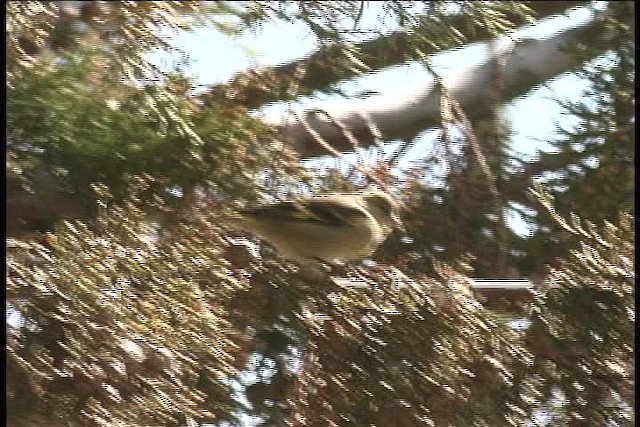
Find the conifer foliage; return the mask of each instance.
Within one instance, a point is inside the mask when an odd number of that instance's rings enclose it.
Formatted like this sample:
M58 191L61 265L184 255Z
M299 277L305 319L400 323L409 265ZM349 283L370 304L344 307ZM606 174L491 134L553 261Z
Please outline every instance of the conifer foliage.
M509 133L500 117L499 86L489 114L470 120L458 109L444 111L440 137L446 169L425 154L412 170L398 171L387 157L315 173L301 164L295 144L249 112L265 103L323 92L336 94L338 81L502 34L533 19L534 11L546 17L582 2L384 2L380 20L392 19L398 32L362 28L363 1L310 2L8 2L7 243L7 418L9 426L147 426L242 425L251 414L268 426L482 426L525 425L545 410L553 425L581 426L628 425L633 414L634 236L632 184L634 144L632 2L609 2L600 25L619 36L593 43L608 43L608 53L586 66L583 74L592 82L593 98L565 107L582 120L582 127L564 134L557 154L542 154L536 163L510 168ZM272 249L230 226L230 209L311 191L356 191L371 181L383 185L403 203L403 219L410 236L392 235L373 257L360 265L334 265L330 274L287 262ZM199 95L180 66L167 73L145 60L149 50L170 48L162 33L168 28L188 31L205 22L230 35L278 20L304 23L318 39L318 51L298 62L239 75ZM508 314L487 309L468 276L497 273L530 276L537 286L529 301L514 301ZM536 209L534 236L518 237L507 228L502 209L514 200ZM562 192L551 181L528 192L532 175L561 170ZM504 318L527 316L527 328L512 328ZM440 186L431 186L425 178L443 171ZM456 105L442 87L442 105ZM589 45L574 53L592 59ZM377 143L386 142L371 123Z

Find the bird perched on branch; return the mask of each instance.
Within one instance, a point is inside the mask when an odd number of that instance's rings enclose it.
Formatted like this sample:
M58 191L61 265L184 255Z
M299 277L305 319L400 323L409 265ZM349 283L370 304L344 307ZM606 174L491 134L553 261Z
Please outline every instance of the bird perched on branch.
M259 237L272 245L285 257L297 261L318 260L330 263L337 261L357 260L370 256L395 228L403 230L399 217L399 204L388 194L381 191L368 191L360 193L337 193L313 196L305 199L281 202L260 207L238 211L238 225L242 228L252 231Z

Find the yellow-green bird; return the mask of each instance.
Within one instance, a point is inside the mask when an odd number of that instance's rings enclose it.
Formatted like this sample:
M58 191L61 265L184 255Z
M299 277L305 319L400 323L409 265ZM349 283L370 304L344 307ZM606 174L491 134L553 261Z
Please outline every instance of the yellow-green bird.
M370 256L395 228L403 230L399 215L400 205L387 193L380 191L369 191L360 193L336 193L314 196L298 200L286 201L255 208L238 211L238 226L251 231L274 247L285 257L296 261L319 260L326 262L357 260Z

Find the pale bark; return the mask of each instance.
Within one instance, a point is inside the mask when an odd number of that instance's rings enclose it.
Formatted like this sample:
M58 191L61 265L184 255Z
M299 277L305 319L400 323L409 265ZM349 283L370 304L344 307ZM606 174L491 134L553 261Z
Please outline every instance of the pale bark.
M235 104L241 104L250 109L256 109L268 103L289 100L321 90L325 89L332 84L358 76L357 71L335 66L335 49L329 46L318 50L307 57L274 67L268 67L258 70L249 70L236 74L232 80L226 84L216 85L200 96L201 101L206 104L218 101L222 98L230 98ZM359 44L354 47L362 56L361 60L372 70L381 70L385 68L418 59L416 52L409 52L407 48L409 36L403 31L397 31ZM536 13L538 20L562 13L573 7L584 5L585 1L531 1L524 3ZM468 25L468 20L463 16L453 15L449 18L448 25L457 29L464 37L464 44L474 43L488 40L491 36L479 26ZM443 50L457 48L461 45L444 46L439 49L429 44L425 43L419 47L424 55L435 54ZM509 17L516 27L528 24L520 17ZM418 26L412 30L416 35L429 30ZM293 84L300 89L294 92L289 89Z
M570 29L543 40L528 40L517 43L509 42L502 44L486 62L462 71L455 75L441 76L450 94L462 107L471 118L484 115L493 85L493 70L498 60L504 60L503 100L512 100L523 95L547 81L580 65L570 52L580 43L588 43L593 36L594 20L583 26ZM385 141L396 140L411 140L425 130L439 125L441 120L440 107L441 102L440 91L436 83L432 81L420 88L410 88L360 99L342 100L323 108L357 138L361 147L375 143L370 131L370 126L363 117L368 117L377 126ZM327 154L327 150L316 141L297 117L302 116L309 127L339 152L349 151L354 148L340 129L329 121L324 115L299 111L265 118L268 123L281 129L284 136L304 158ZM589 51L594 56L599 52Z

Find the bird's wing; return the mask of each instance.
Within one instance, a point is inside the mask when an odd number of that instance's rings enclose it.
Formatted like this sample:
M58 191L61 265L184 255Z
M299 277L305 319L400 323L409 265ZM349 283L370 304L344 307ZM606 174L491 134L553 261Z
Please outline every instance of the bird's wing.
M305 209L313 214L316 220L328 225L335 226L344 226L352 223L353 220L369 218L363 208L353 205L342 203L328 199L323 198L318 200L310 199L304 202Z
M245 216L257 218L276 218L283 221L305 221L337 227L344 226L351 223L355 219L368 218L362 208L324 198L317 200L313 199L309 199L301 201L287 201L276 204L248 210L240 211Z

